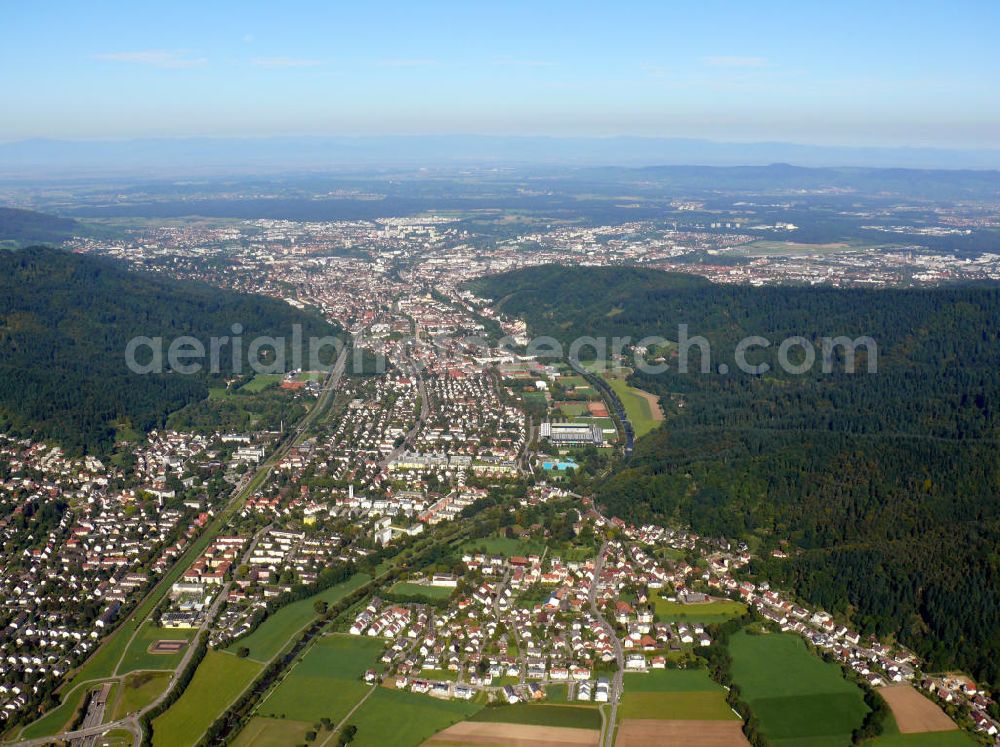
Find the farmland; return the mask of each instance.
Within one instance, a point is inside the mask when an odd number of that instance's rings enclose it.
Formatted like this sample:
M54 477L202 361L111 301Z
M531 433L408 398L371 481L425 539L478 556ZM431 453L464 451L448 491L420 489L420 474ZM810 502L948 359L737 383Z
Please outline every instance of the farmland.
M643 719L626 719L621 724L615 744L616 747L657 747L666 744L676 747L749 747L749 743L741 731L741 724L737 721L715 721L681 720L667 721Z
M199 666L192 680L179 699L163 714L153 721L153 747L183 747L196 743L204 732L214 721L240 694L252 681L262 668L261 664L249 659L241 659L223 652L209 651Z
M867 711L861 690L843 677L838 665L825 662L807 650L801 638L793 634L775 634L749 635L744 631L731 636L729 648L732 659L732 677L759 722L761 731L775 746L801 744L806 738L811 746L820 747L848 744L854 728L861 724Z
M973 747L980 744L964 731L948 731L946 732L928 732L916 734L887 734L865 743L866 747Z
M383 648L382 641L374 639L336 635L323 638L310 648L300 661L259 707L259 714L266 717L304 721L314 723L325 717L336 723L371 689L362 680L363 673L374 666Z
M567 727L560 727L476 721L465 721L450 727L434 736L431 740L425 742L423 747L499 747L513 745L520 747L597 747L600 734L599 730Z
M468 718L482 708L479 704L469 702L440 700L420 695L380 687L350 718L358 730L352 747L381 747L390 744L396 747L415 747L439 731Z
M938 705L907 684L887 686L880 691L883 697L889 705L899 731L904 734L951 731L956 730L957 726Z
M515 705L498 706L485 708L472 717L469 721L480 722L507 723L590 729L601 729L601 718L597 709L593 707L564 705L541 705L520 703Z
M701 669L671 670L665 669L643 674L627 674L625 678L625 692L619 713L622 719L696 720L714 721L738 719L727 703L724 689L709 678L707 670Z
M254 717L247 726L232 743L234 747L284 747L289 744L300 744L306 741L305 737L308 732L314 730L313 723L258 717Z

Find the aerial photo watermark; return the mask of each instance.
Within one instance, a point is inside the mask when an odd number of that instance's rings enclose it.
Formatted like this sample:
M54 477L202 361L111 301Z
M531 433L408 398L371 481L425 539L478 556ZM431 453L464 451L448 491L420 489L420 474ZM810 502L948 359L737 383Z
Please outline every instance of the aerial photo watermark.
M776 341L756 334L714 348L726 351L714 358L710 339L690 332L687 324L679 324L673 337L650 335L635 340L631 337L580 336L567 342L548 336L489 339L475 335L463 336L443 335L398 339L391 342L403 354L419 345L476 356L486 363L521 360L555 361L566 360L575 366L597 369L626 365L648 376L673 371L679 374L744 374L759 377L777 369L788 375L878 373L878 346L871 336L788 336ZM337 336L303 337L301 325L293 325L288 336L260 335L244 340L244 326L238 323L229 328L232 334L208 337L182 336L173 338L137 336L128 341L124 352L127 367L135 374L277 374L295 370L332 371L338 363L348 372L384 373L387 369L384 338L365 338L358 332L350 338ZM414 357L408 363L419 369L421 360Z

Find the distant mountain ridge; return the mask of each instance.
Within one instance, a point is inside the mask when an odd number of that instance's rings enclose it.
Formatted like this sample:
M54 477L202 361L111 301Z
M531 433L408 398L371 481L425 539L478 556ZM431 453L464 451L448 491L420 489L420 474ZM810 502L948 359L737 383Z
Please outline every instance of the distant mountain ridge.
M52 439L74 452L103 452L112 445L119 422L141 431L163 426L169 413L208 396L208 374L133 374L126 366L125 352L128 341L136 336L163 337L163 350L178 336L192 335L207 345L211 336L231 335L234 322L243 325L243 336L248 342L257 335L289 336L293 324L301 324L304 338L333 334L337 331L316 314L300 311L281 301L227 291L202 284L146 275L129 271L118 263L43 247L0 252L0 427L38 438ZM231 369L231 351L219 357L223 372Z
M116 174L178 174L313 171L358 167L396 167L518 164L595 166L712 165L731 166L788 163L814 167L835 166L899 167L925 169L1000 169L1000 149L962 149L899 147L845 147L773 142L733 143L690 138L636 137L559 137L450 134L446 135L341 136L177 138L83 141L37 139L0 143L0 176L23 178L61 175L94 176Z

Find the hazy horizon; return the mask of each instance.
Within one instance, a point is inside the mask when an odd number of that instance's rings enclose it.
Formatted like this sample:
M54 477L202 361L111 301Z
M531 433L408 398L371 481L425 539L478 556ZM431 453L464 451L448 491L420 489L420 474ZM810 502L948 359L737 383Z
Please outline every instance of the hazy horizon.
M1000 5L969 0L945 8L934 3L845 3L834 8L775 1L746 8L716 1L682 8L648 2L613 8L596 4L507 4L499 9L456 3L333 6L311 1L278 8L269 4L222 2L205 5L184 0L154 8L117 2L7 7L0 36L7 111L17 113L0 121L0 141L166 137L322 136L471 133L509 136L702 138L728 142L790 142L842 147L1000 148L1000 57L992 37L1000 24Z

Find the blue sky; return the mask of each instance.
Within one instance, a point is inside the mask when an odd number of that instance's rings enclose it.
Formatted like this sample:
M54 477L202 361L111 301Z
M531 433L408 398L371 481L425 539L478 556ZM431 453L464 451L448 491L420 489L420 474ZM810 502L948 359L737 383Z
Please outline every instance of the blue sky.
M285 2L134 2L6 3L0 15L0 76L5 116L0 117L0 139L329 134L453 133L680 136L742 141L773 140L826 144L1000 147L1000 3L994 1L937 3L880 1L824 3L798 2L585 3Z

